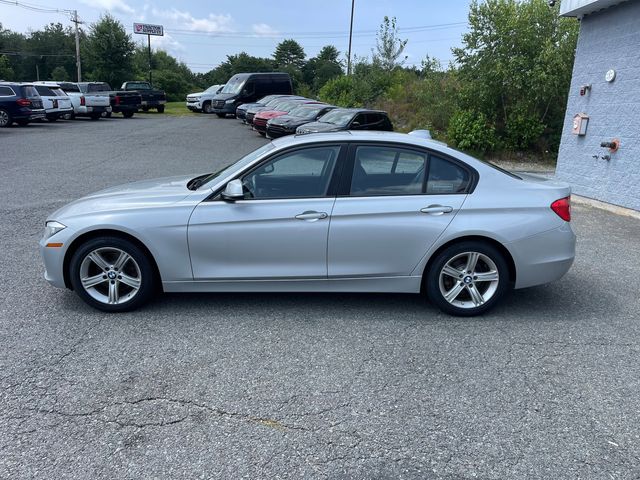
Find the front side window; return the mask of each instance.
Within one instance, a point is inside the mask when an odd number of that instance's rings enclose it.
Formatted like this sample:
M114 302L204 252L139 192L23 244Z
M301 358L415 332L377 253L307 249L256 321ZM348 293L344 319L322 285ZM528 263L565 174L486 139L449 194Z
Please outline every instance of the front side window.
M414 151L388 147L366 146L361 146L356 149L353 173L350 192L351 196L405 195L417 195L422 194L426 163L426 154L419 153Z
M245 192L245 199L259 199L321 197L326 196L332 176L340 151L340 145L300 149L277 157L268 161L247 175L242 179Z
M429 173L427 184L427 194L444 194L467 193L471 182L471 176L468 170L454 163L434 155L430 156Z

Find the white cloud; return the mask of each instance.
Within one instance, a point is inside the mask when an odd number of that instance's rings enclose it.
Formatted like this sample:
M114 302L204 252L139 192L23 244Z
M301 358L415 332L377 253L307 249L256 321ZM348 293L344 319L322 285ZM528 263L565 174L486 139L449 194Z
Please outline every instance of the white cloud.
M154 8L151 12L154 16L175 22L175 26L185 28L189 30L202 32L213 33L230 32L234 30L231 28L232 21L231 15L219 14L221 15L211 14L203 18L195 18L190 12L178 10L174 8L170 10L159 10Z
M278 34L279 32L267 24L263 23L258 23L260 24L253 24L252 27L253 32L258 36L273 36Z
M135 10L128 4L123 0L79 0L84 4L102 10L107 10L111 12L126 14L130 15L135 13Z

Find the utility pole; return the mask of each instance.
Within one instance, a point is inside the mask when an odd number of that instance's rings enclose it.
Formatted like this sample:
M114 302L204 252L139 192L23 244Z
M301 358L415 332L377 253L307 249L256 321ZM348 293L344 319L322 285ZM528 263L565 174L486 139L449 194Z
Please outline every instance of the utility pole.
M349 41L348 54L348 58L347 75L351 75L351 61L352 39L353 26L354 10L354 6L355 0L352 0L351 17L350 24Z
M149 73L149 84L152 85L152 57L150 39L151 35L148 35L148 53Z
M76 55L77 77L77 81L80 82L82 81L81 74L81 68L80 49L79 28L78 26L80 22L78 18L77 10L73 10L73 17L71 21L75 24L75 33Z

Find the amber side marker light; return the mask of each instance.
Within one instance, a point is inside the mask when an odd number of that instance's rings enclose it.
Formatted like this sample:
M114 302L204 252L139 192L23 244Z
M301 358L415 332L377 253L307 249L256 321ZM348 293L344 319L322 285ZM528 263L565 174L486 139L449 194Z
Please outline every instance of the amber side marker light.
M63 246L63 243L58 243L52 242L54 243L48 243L47 242L46 247L59 248Z

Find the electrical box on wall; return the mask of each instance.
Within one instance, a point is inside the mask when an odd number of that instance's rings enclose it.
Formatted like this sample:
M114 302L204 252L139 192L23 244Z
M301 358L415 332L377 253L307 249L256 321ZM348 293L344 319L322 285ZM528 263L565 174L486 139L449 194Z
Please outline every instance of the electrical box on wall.
M573 121L572 134L582 136L586 135L587 128L589 120L589 116L585 113L579 113L574 116Z

